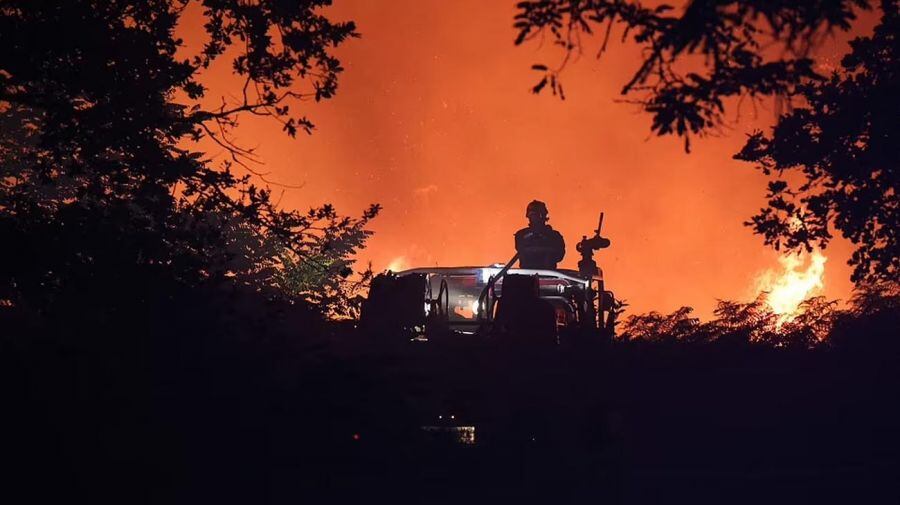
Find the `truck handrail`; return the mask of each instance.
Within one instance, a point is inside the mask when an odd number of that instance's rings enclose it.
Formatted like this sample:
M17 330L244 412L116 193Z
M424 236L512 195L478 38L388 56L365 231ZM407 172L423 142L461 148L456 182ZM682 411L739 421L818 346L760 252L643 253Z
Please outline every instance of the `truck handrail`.
M517 252L503 268L495 275L491 276L479 296L477 304L478 311L477 316L480 319L486 318L487 320L491 320L492 316L491 311L492 313L491 307L486 307L485 304L489 292L493 287L497 280L505 276L512 266L519 258L519 253Z

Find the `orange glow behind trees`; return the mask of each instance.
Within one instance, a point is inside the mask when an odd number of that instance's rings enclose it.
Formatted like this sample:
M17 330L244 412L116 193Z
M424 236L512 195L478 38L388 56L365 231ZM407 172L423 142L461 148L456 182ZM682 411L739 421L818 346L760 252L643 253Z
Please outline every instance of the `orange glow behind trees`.
M607 213L603 232L613 244L596 256L610 288L629 303L629 312L668 311L690 304L702 318L711 316L717 299L753 299L758 274L778 265L778 255L742 224L764 203L765 179L748 164L731 159L754 128L766 128L774 121L773 101L730 103L726 109L729 126L717 136L694 140L692 154L685 154L681 139L652 137L649 117L633 105L616 102L619 90L640 64L636 47L612 45L599 61L589 56L566 69L566 101L530 94L534 73L529 69L541 49L513 46L515 2L397 0L389 2L339 1L327 14L335 20L354 20L361 36L336 51L345 69L335 98L323 103L308 102L306 114L316 126L313 135L290 139L281 133L279 124L247 116L233 133L241 144L255 149L267 179L286 186L273 188L285 207L304 208L330 201L341 213L354 213L376 201L384 209L370 227L376 232L359 258L377 270L398 266L447 266L504 262L513 255L513 233L525 224L524 207L532 198L546 201L551 223L567 240L567 254L560 267L576 267L575 242L594 228L600 211ZM847 244L837 239L827 250L829 268L824 274L824 296L847 299L850 292ZM210 68L206 79L210 100L228 99L241 88L224 66ZM839 62L849 36L840 33L820 47L817 61L824 71ZM196 44L187 25L185 41ZM867 31L872 24L863 19L860 26Z

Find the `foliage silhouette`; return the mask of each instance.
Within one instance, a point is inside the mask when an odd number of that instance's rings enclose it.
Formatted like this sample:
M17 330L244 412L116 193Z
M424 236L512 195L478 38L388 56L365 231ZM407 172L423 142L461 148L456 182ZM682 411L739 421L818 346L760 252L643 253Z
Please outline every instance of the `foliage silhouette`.
M652 129L657 135L676 134L683 137L688 151L692 133L701 135L722 126L726 100L773 96L797 107L780 116L770 136L756 131L735 158L755 163L769 179L768 204L747 224L777 249L800 250L827 246L835 229L857 246L850 260L854 282L881 280L900 281L897 231L900 227L896 143L898 104L897 0L879 0L882 18L872 37L860 37L851 43L852 50L829 77L817 73L809 51L835 30L851 31L859 11L870 9L876 2L865 0L820 1L693 0L677 15L668 5L649 8L636 1L584 1L530 0L518 2L514 25L518 32L516 44L547 35L564 54L559 66L533 65L543 76L533 90L537 94L549 85L553 93L565 98L559 76L569 62L584 52L584 38L600 27L604 33L598 57L606 50L614 25L624 26L623 41L629 38L644 49L642 65L622 89L622 94L653 116Z
M787 501L893 502L878 493L896 493L898 349L896 285L873 285L855 296L853 309L836 321L826 345L807 350L804 335L797 346L743 345L772 319L753 304L725 304L720 327L698 322L683 308L670 325L663 315L648 319L648 338L539 347L472 339L430 343L366 341L349 325L321 321L315 310L345 311L312 286L338 286L350 266L346 254L365 240L365 224L376 208L359 219L342 218L328 206L305 213L278 211L265 192L212 165L182 144L197 130L182 120L191 117L228 130L225 118L171 106L181 84L159 68L188 70L223 52L230 32L246 30L253 44L266 42L264 19L300 19L314 47L331 26L305 9L319 3L243 2L206 0L213 44L194 62L175 61L170 36L181 2L5 2L0 5L0 89L2 106L0 224L0 371L4 412L4 502L169 503L342 503L377 502L660 503L758 503L777 495ZM448 409L476 423L479 445L472 452L436 445L423 438L421 426ZM285 53L256 50L245 59L247 72L280 87ZM317 310L279 295L284 291L319 304ZM739 345L727 345L732 334L747 338ZM315 260L328 274L307 267Z
M897 283L883 282L878 282L864 283L855 290L851 299L852 309L852 313L857 316L867 316L882 312L894 310L900 310L900 287Z
M556 0L525 0L517 3L514 27L518 32L516 45L538 37L547 37L564 53L559 65L536 64L531 68L544 74L532 90L538 94L549 84L551 91L565 99L559 76L569 62L580 57L585 48L583 40L599 28L604 33L597 57L606 51L614 25L624 26L622 41L629 38L644 49L642 64L621 90L624 96L645 95L633 100L653 116L652 130L660 135L676 134L685 138L685 147L689 150L691 134L701 134L721 124L725 99L730 97L766 95L791 95L804 80L817 77L807 51L823 34L835 29L848 30L856 17L855 9L869 9L869 0L811 1L807 2L739 0L719 1L691 0L680 14L673 14L674 8L665 4L650 8L637 1L600 0L582 1ZM680 63L693 55L701 56L698 72L688 71ZM770 52L778 57L765 57Z
M281 210L274 204L270 189L257 187L252 152L237 145L230 133L242 114L266 115L281 122L288 136L313 129L312 123L291 108L308 100L324 100L334 95L341 67L332 49L356 33L353 23L333 23L318 12L327 1L246 3L235 0L191 2L186 0L112 1L79 0L70 2L4 2L0 8L0 117L0 234L16 248L4 248L0 262L0 298L23 308L44 311L60 290L84 291L88 283L97 286L96 292L145 289L138 282L160 276L183 285L223 282L243 284L278 294L278 274L287 258L294 263L327 253L343 262L339 270L326 269L319 282L327 286L347 277L351 254L369 235L363 226L379 212L375 204L356 219L342 218L328 205L305 212ZM204 108L206 91L199 79L214 60L228 57L244 85L236 102L224 101L214 109ZM198 3L207 39L199 53L185 57L175 31L187 6ZM218 143L232 158L218 165L210 161L195 142L203 139ZM233 173L236 163L246 175Z
M753 163L771 179L768 185L768 204L748 224L777 249L811 249L814 244L824 248L832 238L832 229L838 231L856 246L849 263L854 267L852 278L856 282L882 280L900 282L900 195L896 192L900 184L897 118L900 114L900 75L897 70L900 59L900 15L897 1L884 1L882 19L871 37L860 37L851 42L852 50L828 79L803 83L796 89L803 105L780 117L770 136L756 131L735 158ZM800 184L790 183L792 172L803 175Z
M355 277L352 267L355 261L352 256L358 249L363 247L370 233L365 227L369 219L375 216L374 210L361 221L338 216L327 206L328 214L318 215L324 222L320 234L309 237L309 249L315 252L304 257L286 248L280 258L280 266L275 275L275 283L281 291L293 297L304 300L319 308L322 313L330 317L359 319L363 295L374 275L370 265Z
M714 311L715 318L705 322L691 316L692 308L684 306L669 314L651 313L630 315L622 323L618 337L624 341L635 341L688 344L731 343L752 344L765 347L802 350L826 348L835 344L839 328L850 320L882 317L886 314L897 314L900 307L900 291L895 283L862 283L856 287L847 309L838 309L838 302L821 296L809 298L801 303L792 317L783 317L773 312L766 302L766 292L750 302L720 301Z
M153 311L134 306L98 323L63 319L26 320L15 310L0 306L0 383L4 384L5 429L11 435L2 456L15 463L4 492L22 491L39 503L72 498L93 503L132 501L155 503L237 502L444 503L460 501L496 503L498 495L523 503L657 503L663 494L673 503L756 503L773 494L792 500L890 502L900 449L896 428L900 415L893 397L899 383L898 295L871 287L838 319L826 341L813 347L732 338L762 325L767 316L743 325L739 315L757 304L723 304L723 324L698 323L685 308L656 327L673 333L606 342L578 339L558 345L519 345L513 335L501 341L473 337L420 342L364 338L349 325L318 321L314 314L277 298L267 300L246 286L174 287ZM476 427L476 446L460 447L431 439L421 427L437 424L441 413Z
M649 313L629 316L621 325L621 338L628 341L633 339L653 341L662 340L672 340L677 341L685 339L689 335L695 333L700 323L698 318L689 317L693 309L689 307L682 307L670 314L664 315L654 311Z

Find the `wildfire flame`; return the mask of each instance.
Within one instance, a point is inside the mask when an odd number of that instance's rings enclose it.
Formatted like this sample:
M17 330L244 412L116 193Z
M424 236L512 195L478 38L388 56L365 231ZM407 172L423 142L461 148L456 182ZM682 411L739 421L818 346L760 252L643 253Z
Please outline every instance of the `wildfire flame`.
M766 302L775 314L779 315L777 323L779 327L783 324L791 321L800 313L799 306L805 300L821 292L824 288L824 275L827 258L818 250L814 250L809 254L786 254L778 258L781 268L777 269L770 269L762 273L756 280L756 288L758 293L767 292Z
M409 263L408 259L404 256L399 256L391 260L386 269L395 272L401 271L406 269L409 267Z

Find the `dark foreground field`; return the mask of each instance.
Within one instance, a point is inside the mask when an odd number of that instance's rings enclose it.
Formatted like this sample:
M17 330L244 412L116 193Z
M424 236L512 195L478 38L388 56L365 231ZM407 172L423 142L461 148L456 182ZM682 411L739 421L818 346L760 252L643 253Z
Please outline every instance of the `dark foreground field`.
M131 332L90 334L61 328L51 336L3 335L3 398L4 492L17 498L4 503L433 503L900 503L900 424L897 313L884 313L844 328L842 345L810 351L788 351L734 341L702 344L586 341L557 346L520 344L471 338L423 343L364 336L347 327L303 325L287 332L252 336L232 334L226 338L185 322L149 324ZM474 426L475 444L456 443L447 428Z

